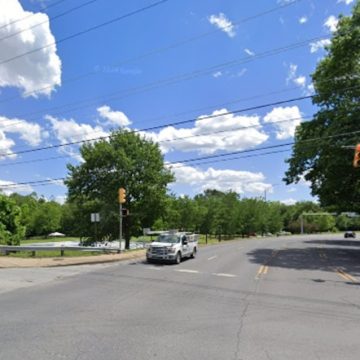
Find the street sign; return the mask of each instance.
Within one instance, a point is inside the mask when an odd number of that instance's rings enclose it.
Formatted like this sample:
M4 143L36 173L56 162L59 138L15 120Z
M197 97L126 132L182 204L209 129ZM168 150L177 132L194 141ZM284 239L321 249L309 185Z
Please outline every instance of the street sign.
M91 222L100 222L100 214L98 213L91 213Z
M143 228L143 234L144 236L148 235L148 234L151 230L151 228Z

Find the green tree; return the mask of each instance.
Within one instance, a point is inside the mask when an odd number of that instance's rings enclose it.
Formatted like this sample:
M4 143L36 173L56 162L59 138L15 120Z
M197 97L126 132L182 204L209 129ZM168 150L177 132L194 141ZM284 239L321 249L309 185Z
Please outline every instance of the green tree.
M360 169L353 169L352 164L353 152L343 146L353 146L359 142L359 121L358 117L360 90L360 1L354 5L352 16L348 17L341 17L337 30L334 34L331 44L327 49L327 56L320 61L312 77L316 95L313 99L313 103L318 106L319 110L314 117L313 121L303 123L297 128L292 156L289 161L289 167L286 173L285 180L287 184L299 181L303 175L311 184L312 194L318 196L322 206L331 206L341 211L360 211ZM317 141L308 141L315 138ZM338 136L345 133L349 135Z
M20 207L16 205L15 201L11 199L4 195L0 195L0 243L10 245L19 245L21 240L25 234L25 227L21 225L21 211Z
M98 210L102 215L102 225L100 231L100 236L107 236L113 239L117 238L119 223L118 188L122 187L126 189L127 197L126 208L129 209L131 215L124 220L124 233L128 249L131 235L141 235L143 227L150 227L162 214L166 201L167 184L174 180L171 172L165 168L163 158L158 145L145 139L141 136L132 132L122 131L113 132L109 140L102 140L93 144L84 144L80 150L84 162L78 166L68 165L69 174L66 183L68 187L69 202L85 203L89 201L98 201Z
M52 232L59 231L61 228L61 224L62 212L61 205L54 201L42 201L44 202L39 202L38 206L34 213L31 226L34 230L35 235L46 236Z

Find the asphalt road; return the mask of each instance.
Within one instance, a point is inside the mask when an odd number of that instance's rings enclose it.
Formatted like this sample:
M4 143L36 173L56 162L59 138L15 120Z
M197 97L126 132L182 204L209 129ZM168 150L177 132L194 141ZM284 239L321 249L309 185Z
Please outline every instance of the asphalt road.
M125 262L71 273L27 287L0 293L0 360L45 360L60 359L83 360L185 359L302 360L322 359L331 360L360 359L360 240L347 240L331 235L321 236L244 240L201 248L196 260L187 260L178 265L149 265L142 261ZM31 270L23 269L24 276L31 276Z

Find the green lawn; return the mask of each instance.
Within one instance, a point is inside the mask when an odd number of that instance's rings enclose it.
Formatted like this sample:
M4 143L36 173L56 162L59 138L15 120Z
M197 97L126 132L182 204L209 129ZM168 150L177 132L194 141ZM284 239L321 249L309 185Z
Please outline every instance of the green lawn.
M71 237L53 238L46 238L46 239L43 237L33 237L29 239L24 239L21 241L21 245L24 245L32 243L42 243L55 242L74 241L80 241L80 238L76 237Z
M72 257L95 256L103 254L103 252L88 252L72 250L69 250L64 252L64 257ZM59 250L44 251L40 251L36 252L35 258L43 258L60 257L60 247ZM21 258L29 258L33 257L32 252L28 251L22 251L20 252L12 253L8 255L7 256ZM6 256L4 255L0 254L0 256Z

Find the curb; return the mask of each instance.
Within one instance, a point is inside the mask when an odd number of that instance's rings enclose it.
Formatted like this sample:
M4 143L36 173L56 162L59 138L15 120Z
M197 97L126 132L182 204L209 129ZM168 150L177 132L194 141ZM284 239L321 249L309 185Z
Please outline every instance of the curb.
M60 267L90 265L111 263L136 259L143 258L145 254L145 250L137 250L132 253L125 253L119 254L119 258L109 258L97 259L90 257L88 259L84 259L84 257L64 258L59 257L51 258L31 259L11 258L11 263L7 264L3 265L0 256L0 269L15 268L39 268ZM33 262L28 260L41 260L36 264L30 264ZM68 262L62 263L57 263L53 261L63 260ZM41 264L42 261L45 264ZM4 259L7 260L7 258Z

